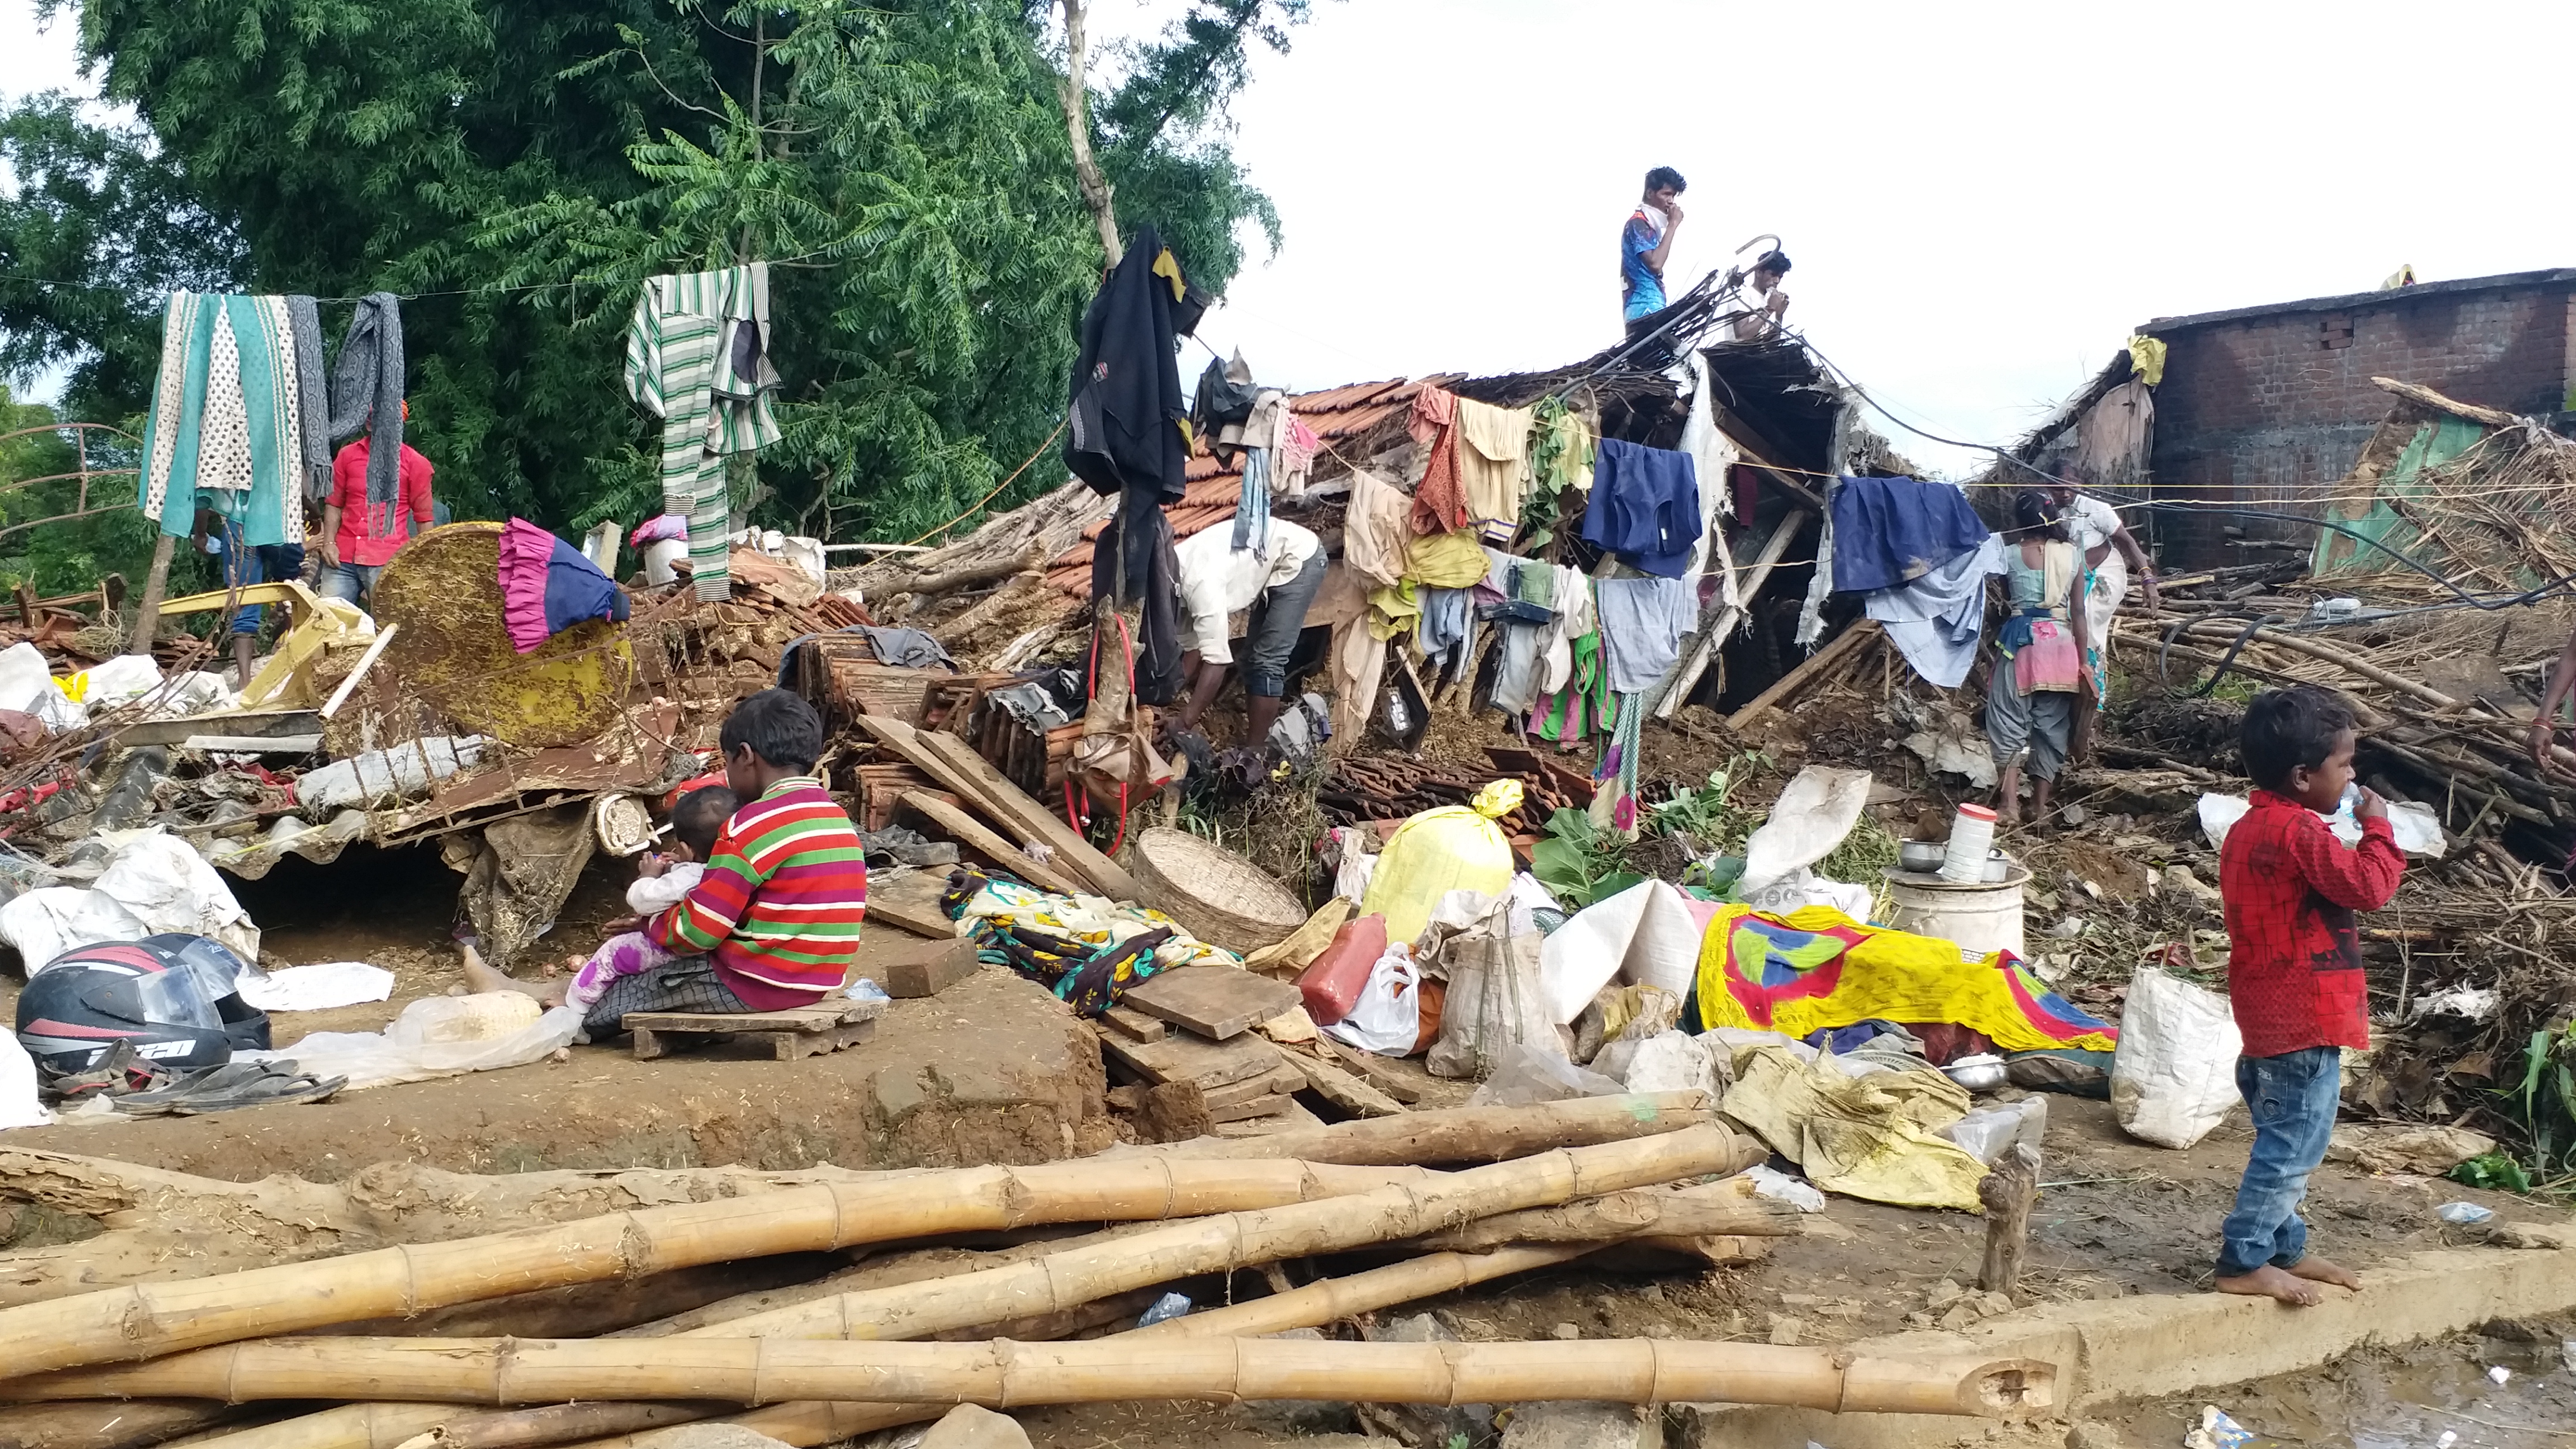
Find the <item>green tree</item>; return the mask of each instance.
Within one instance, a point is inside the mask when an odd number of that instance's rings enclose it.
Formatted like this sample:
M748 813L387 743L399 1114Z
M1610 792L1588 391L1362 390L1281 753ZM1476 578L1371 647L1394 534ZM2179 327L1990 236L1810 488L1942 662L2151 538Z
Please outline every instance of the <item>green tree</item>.
M997 0L889 0L864 7L804 0L716 7L637 0L512 5L493 0L84 0L81 35L108 99L135 107L194 207L248 249L238 285L336 297L382 288L420 295L405 308L416 443L439 465L439 492L464 516L512 511L562 529L653 509L656 432L620 392L621 335L637 281L656 270L771 257L787 441L762 455L742 498L763 521L878 534L932 527L985 492L1046 437L1060 415L1073 327L1098 271L1098 245L1072 187L1043 10ZM1127 54L1126 80L1095 103L1097 137L1129 221L1160 224L1196 280L1219 289L1241 265L1238 223L1276 230L1276 216L1230 160L1223 119L1252 46L1282 46L1305 0L1198 0L1187 19ZM1042 461L1020 488L1050 485L1061 471Z

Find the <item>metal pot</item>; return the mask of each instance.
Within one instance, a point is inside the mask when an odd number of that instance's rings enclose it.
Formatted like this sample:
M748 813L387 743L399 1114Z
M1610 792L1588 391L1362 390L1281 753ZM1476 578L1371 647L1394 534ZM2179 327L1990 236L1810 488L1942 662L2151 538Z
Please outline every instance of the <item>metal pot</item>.
M1938 872L1946 858L1946 845L1941 842L1907 840L1899 843L1900 867L1907 872L1926 873Z

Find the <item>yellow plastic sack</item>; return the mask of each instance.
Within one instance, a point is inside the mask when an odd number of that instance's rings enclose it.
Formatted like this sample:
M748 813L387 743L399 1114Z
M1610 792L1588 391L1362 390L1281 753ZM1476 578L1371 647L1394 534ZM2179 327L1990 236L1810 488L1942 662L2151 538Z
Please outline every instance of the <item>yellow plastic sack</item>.
M1977 1186L1988 1170L1976 1157L1930 1130L1957 1121L1967 1110L1969 1095L1935 1070L1884 1072L1854 1078L1831 1066L1806 1062L1784 1047L1764 1046L1737 1055L1737 1081L1725 1094L1721 1110L1796 1163L1815 1186L1852 1197L1904 1206L1980 1210Z
M1520 805L1524 789L1518 780L1500 780L1481 788L1468 807L1445 807L1415 814L1400 826L1381 853L1372 874L1360 913L1383 915L1390 942L1410 942L1421 934L1444 894L1452 890L1473 890L1490 896L1502 894L1514 876L1514 860L1509 842L1495 821Z

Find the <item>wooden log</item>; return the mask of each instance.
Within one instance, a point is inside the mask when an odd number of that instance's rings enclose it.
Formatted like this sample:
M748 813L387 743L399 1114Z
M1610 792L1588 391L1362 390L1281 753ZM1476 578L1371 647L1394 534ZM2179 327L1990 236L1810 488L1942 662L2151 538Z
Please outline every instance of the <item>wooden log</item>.
M77 1401L23 1405L0 1410L0 1445L12 1449L142 1449L240 1416L242 1409L214 1400L183 1399L116 1401Z
M2052 1407L2055 1367L2040 1361L1980 1354L1871 1359L1843 1349L1671 1340L1427 1343L1270 1340L1245 1353L1240 1339L1172 1336L1144 1355L1121 1341L937 1343L764 1338L619 1342L588 1340L285 1339L225 1347L235 1400L340 1398L386 1392L419 1402L544 1403L624 1397L757 1403L796 1399L1013 1407L1127 1400L1313 1398L1385 1403L1519 1402L1581 1400L1654 1404L1707 1401L1787 1405L1827 1411L1993 1416Z
M1786 1236L1799 1232L1798 1214L1754 1197L1744 1179L1733 1179L1685 1191L1640 1190L1480 1219L1424 1238L1419 1245L1427 1250L1477 1252L1517 1243L1615 1242L1644 1238L1693 1238L1723 1236Z
M892 592L928 596L1007 579L1024 571L1042 568L1045 562L1036 545L1031 544L1018 553L1007 557L918 574L898 585Z
M1686 1091L1571 1100L1530 1106L1410 1111L1400 1116L1341 1123L1312 1132L1285 1133L1250 1141L1199 1140L1152 1149L1155 1154L1178 1157L1273 1157L1305 1159L1320 1150L1333 1162L1446 1164L1500 1161L1563 1145L1606 1143L1677 1130L1717 1121L1713 1103L1705 1092ZM1758 1156L1717 1171L1734 1172L1763 1159Z
M587 1217L553 1226L354 1253L314 1263L291 1263L191 1280L146 1282L0 1309L0 1363L30 1373L87 1363L135 1360L255 1335L295 1331L607 1278L638 1275L711 1262L1050 1221L1111 1221L1217 1212L1331 1196L1355 1179L1330 1168L1286 1162L1200 1162L1138 1154L1114 1159L910 1174L858 1175L747 1195Z
M135 625L126 653L150 655L161 616L161 606L166 592L168 572L174 555L175 539L169 534L157 531L152 560L148 569L145 589L138 606Z
M1056 1313L1089 1301L1186 1277L1410 1238L1474 1218L1722 1171L1743 1152L1741 1139L1712 1123L1647 1139L1553 1152L1355 1195L1168 1223L1152 1231L959 1277L842 1295L717 1324L679 1337L689 1340L822 1338L913 1339L1033 1313ZM41 1374L0 1382L0 1396L20 1401L103 1396L272 1397L244 1387L240 1374L254 1365L302 1363L311 1356L291 1339L263 1339L177 1354L133 1366ZM345 1398L375 1395L436 1400L450 1395L413 1393L390 1378L371 1388L272 1395L276 1397ZM507 1340L437 1340L452 1347L473 1344L506 1358ZM16 1340L0 1339L0 1362L23 1365ZM605 1398L619 1395L596 1388L557 1397ZM692 1397L730 1396L703 1386ZM330 1339L342 1347L375 1341ZM754 1394L740 1403L784 1396ZM358 1351L343 1361L366 1361Z
M2041 1161L2037 1152L2026 1144L2018 1144L2004 1154L1979 1184L1979 1198L1985 1209L1988 1227L1979 1279L1980 1290L2010 1295L2015 1291L2027 1248L2028 1222L2034 1204Z
M1714 623L1704 621L1696 640L1655 701L1652 712L1655 717L1669 719L1696 686L1725 640L1745 618L1752 603L1759 597L1769 577L1804 524L1803 516L1793 512L1777 522L1752 566L1739 578L1738 605L1718 605L1713 611Z

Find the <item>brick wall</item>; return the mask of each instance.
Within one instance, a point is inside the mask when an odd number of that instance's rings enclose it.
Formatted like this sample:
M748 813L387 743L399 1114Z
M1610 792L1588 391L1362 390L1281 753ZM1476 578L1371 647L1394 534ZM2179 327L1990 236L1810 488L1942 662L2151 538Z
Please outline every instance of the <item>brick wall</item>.
M2369 381L2377 375L2415 382L2461 400L2524 414L2556 413L2576 375L2576 288L2560 284L2414 296L2396 292L2344 310L2299 310L2160 332L2170 349L2165 375L2157 391L2153 469L2157 496L2294 511L2345 475L2392 399ZM2164 513L2156 520L2160 548L2170 566L2201 567L2249 561L2256 556L2228 547L2220 529L2240 526L2247 535L2311 543L2314 530L2256 520Z

